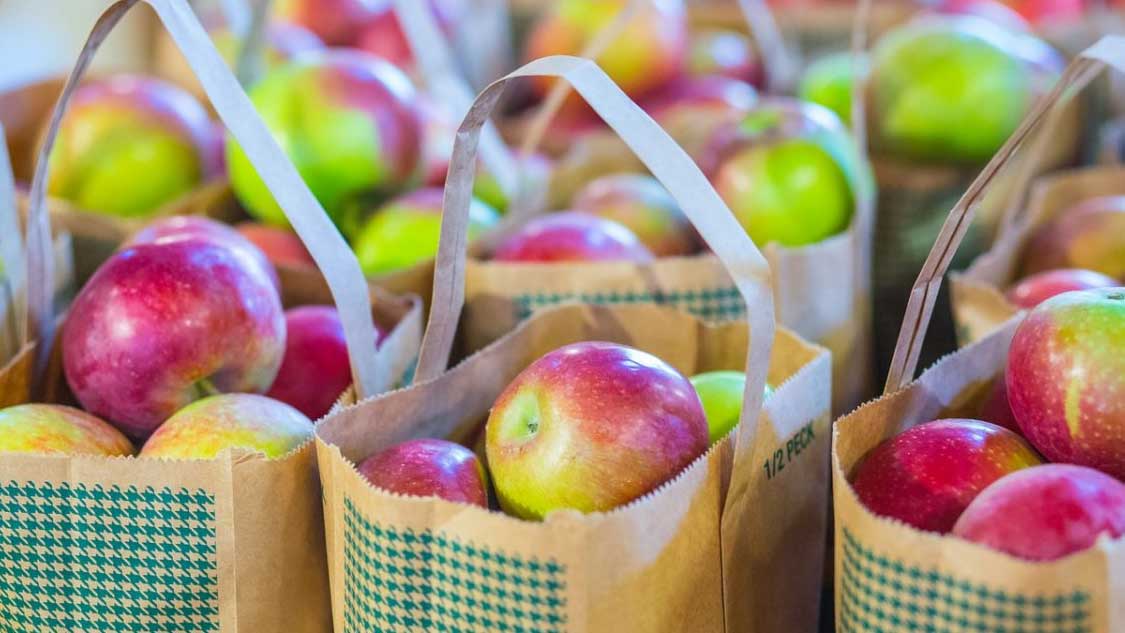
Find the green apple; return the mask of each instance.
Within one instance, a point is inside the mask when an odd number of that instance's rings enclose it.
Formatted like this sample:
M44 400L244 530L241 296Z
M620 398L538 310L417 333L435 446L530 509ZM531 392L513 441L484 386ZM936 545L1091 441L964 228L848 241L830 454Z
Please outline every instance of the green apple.
M690 380L700 398L707 420L710 442L713 443L725 437L738 423L741 413L746 382L745 373L736 371L713 371L695 375ZM764 388L764 395L767 399L773 391L767 384Z
M847 125L851 125L852 91L855 75L852 55L848 53L837 53L820 58L808 66L798 86L798 96L803 100L821 105L831 110Z

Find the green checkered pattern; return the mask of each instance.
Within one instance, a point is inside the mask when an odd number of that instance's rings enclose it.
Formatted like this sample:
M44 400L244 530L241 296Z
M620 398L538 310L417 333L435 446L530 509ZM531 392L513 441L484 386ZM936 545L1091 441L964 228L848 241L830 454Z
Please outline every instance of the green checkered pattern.
M721 288L679 291L653 292L618 291L579 293L554 293L519 295L513 298L517 305L519 320L527 318L536 310L569 302L600 305L647 304L670 305L681 309L707 321L725 321L744 317L746 312L744 302L735 286Z
M564 567L558 563L507 555L497 550L474 545L427 530L401 529L371 521L359 513L350 499L345 499L344 572L345 577L344 616L346 633L399 632L490 633L561 633L566 629Z
M9 481L0 485L0 630L6 633L139 632L197 633L218 631L218 586L214 497L201 490L146 489Z
M1094 631L1089 594L1081 590L1046 595L1013 593L960 579L933 569L923 569L884 556L859 542L850 531L844 529L843 568L838 584L841 595L841 613L837 613L839 632L850 633L1089 633Z

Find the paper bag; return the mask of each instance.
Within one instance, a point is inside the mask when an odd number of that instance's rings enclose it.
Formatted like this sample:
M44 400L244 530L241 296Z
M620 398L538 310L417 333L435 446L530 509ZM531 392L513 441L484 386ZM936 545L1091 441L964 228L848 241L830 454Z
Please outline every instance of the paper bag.
M1125 614L1120 599L1125 560L1125 546L1105 539L1086 551L1052 562L1026 562L955 537L920 531L902 523L872 514L861 504L848 479L861 459L875 446L903 430L938 417L964 417L1004 367L1009 344L1019 320L1018 316L972 345L952 354L912 381L939 284L959 241L963 238L978 203L1017 149L1062 95L1070 95L1113 60L1125 60L1125 38L1106 38L1080 56L1069 68L1050 97L1039 102L950 213L914 287L883 397L836 421L833 439L833 469L836 552L835 556L837 630L842 632L882 630L972 632L1033 630L1042 633L1111 633L1125 628Z
M322 512L312 439L282 458L268 459L258 453L229 451L212 460L168 460L9 454L0 457L0 592L0 628L9 631L227 631L325 632L331 630ZM403 348L393 337L377 354L367 286L350 251L272 138L183 0L146 0L182 49L224 121L244 148L324 273L325 285L340 312L357 389L369 397L396 383L388 368L407 364L384 352ZM125 0L112 4L97 22L54 110L29 195L28 244L40 244L49 232L45 198L48 155L68 101L99 45L137 0ZM30 283L28 341L38 341L31 362L41 368L53 341L54 317L50 293ZM28 279L51 278L51 259L39 248L29 248ZM292 292L321 301L325 288L291 287ZM59 391L57 372L47 371L43 393Z
M693 162L589 60L553 56L533 62L484 90L460 129L447 188L434 298L415 385L335 412L317 428L337 631L459 630L464 631L813 631L823 562L829 369L826 353L775 327L767 264ZM709 326L682 312L658 306L564 306L536 314L511 333L447 372L446 368L463 300L467 226L473 156L480 127L510 78L538 75L565 77L644 156L660 157L650 165L725 265L750 309L746 322ZM621 508L603 514L554 513L542 522L526 522L499 513L431 498L404 497L374 489L356 472L356 462L397 442L416 437L445 437L469 443L498 394L519 371L543 354L565 344L592 339L621 342L654 353L687 374L721 368L746 368L747 388L740 426L666 485ZM762 383L767 380L778 389L762 404Z

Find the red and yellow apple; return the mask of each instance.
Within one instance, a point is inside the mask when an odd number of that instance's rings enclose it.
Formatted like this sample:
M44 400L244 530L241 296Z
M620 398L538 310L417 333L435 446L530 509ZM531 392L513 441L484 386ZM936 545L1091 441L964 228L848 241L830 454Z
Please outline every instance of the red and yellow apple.
M613 343L587 342L565 346L539 358L518 375L497 398L486 425L486 455L498 498L504 510L518 517L541 520L554 510L569 509L585 513L609 511L646 494L672 479L709 448L707 423L700 400L690 382L674 368L651 354Z
M1007 299L1016 306L1027 309L1032 308L1052 297L1065 292L1098 288L1116 287L1120 284L1113 278L1098 272L1083 269L1068 268L1049 270L1033 274L1019 281L1006 292Z
M300 25L314 33L329 46L351 46L355 45L364 27L382 13L386 11L391 4L390 0L278 0L273 9L274 15L279 21Z
M981 490L1008 473L1041 463L1039 456L1021 437L1011 431L983 421L966 419L940 419L915 426L881 443L865 456L852 475L852 485L860 501L873 513L901 521L922 530L944 533L952 529L960 515Z
M124 456L133 454L135 450L129 440L114 427L97 417L78 409L61 405L32 403L12 406L0 410L0 453L60 453L74 455Z
M638 174L618 174L598 178L589 183L574 196L571 207L621 224L632 231L655 257L666 257L690 255L700 250L700 241L696 232L676 201L659 182L649 176Z
M358 472L374 486L397 494L421 497L436 497L452 502L488 507L488 477L477 456L470 450L456 443L438 439L415 439L393 446L364 460L358 467Z
M644 263L653 260L653 255L628 228L617 222L581 211L566 211L543 215L528 222L501 241L492 254L492 260L506 262L563 262L626 261Z
M1085 200L1069 208L1036 230L1025 248L1023 262L1024 275L1060 268L1081 268L1104 274L1119 280L1125 280L1125 196L1105 196Z
M1020 558L1033 561L1051 561L1093 547L1101 537L1117 538L1125 534L1125 484L1097 470L1068 464L1044 464L1006 475L983 490L964 512L953 528L954 535Z
M710 443L716 442L724 437L738 424L742 409L746 380L744 372L735 371L714 371L694 375L690 380L700 399L704 409L708 425ZM773 391L767 384L764 389L764 395L768 398Z
M254 222L245 222L236 226L237 232L261 250L269 261L276 266L280 265L299 266L314 266L315 262L301 240L291 229L267 225Z
M240 233L230 226L204 216L168 216L155 220L134 234L123 247L149 243L167 243L175 241L198 240L206 241L229 249L241 258L247 266L258 266L269 276L280 291L280 285L275 268L263 251Z
M140 452L140 457L179 459L212 459L227 449L242 449L259 452L272 459L284 456L310 439L313 434L313 424L307 417L289 405L261 395L244 393L231 393L211 396L192 403L178 411L163 423L145 443Z
M118 75L86 84L78 89L64 118L49 160L49 194L69 201L85 210L125 217L143 217L217 175L221 169L217 147L221 140L203 105L181 88L159 79L138 76Z
M1125 477L1125 354L1120 353L1125 342L1125 287L1067 292L1049 299L1032 309L1018 328L1011 343L1006 370L1009 403L1023 434L1048 460L1093 467L1119 478Z
M224 246L199 239L133 245L114 254L99 268L75 298L62 329L62 357L67 383L85 410L108 420L132 438L145 438L177 410L202 397L217 392L263 392L272 384L281 361L285 342L285 323L278 291L265 271Z

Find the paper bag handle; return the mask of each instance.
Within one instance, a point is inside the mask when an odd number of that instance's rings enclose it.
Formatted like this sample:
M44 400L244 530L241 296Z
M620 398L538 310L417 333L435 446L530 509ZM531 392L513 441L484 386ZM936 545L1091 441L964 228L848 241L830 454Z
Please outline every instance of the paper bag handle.
M29 233L29 280L51 278L50 238L45 202L48 174L48 158L58 136L59 127L71 99L100 44L133 6L143 1L152 7L191 67L215 109L259 173L325 277L341 317L354 380L361 397L374 396L390 386L390 377L378 371L375 351L376 341L367 283L352 252L257 113L185 0L118 0L103 12L90 34L56 104L37 160L30 196ZM33 329L45 350L52 343L51 283L29 283L29 300Z
M1125 73L1125 37L1106 36L1080 54L1067 68L1051 92L1035 104L1012 135L985 167L949 213L912 289L885 386L885 393L897 391L911 382L916 371L923 341L931 318L941 281L975 214L977 205L991 187L999 172L1010 165L1022 143L1056 110L1089 84L1107 65Z
M26 306L27 261L21 231L14 176L11 162L6 143L0 142L0 261L3 267L3 276L7 287L5 291L9 313L5 322L0 327L9 329L14 335L14 340L17 345L24 345L28 343L28 314ZM0 139L6 138L4 126L0 123ZM50 253L51 245L49 241L46 247ZM6 332L4 339L12 341ZM16 280L23 287L17 289Z
M417 373L420 380L433 379L445 370L464 300L467 234L476 147L482 123L494 109L505 86L515 78L539 76L564 78L663 184L728 271L747 306L750 340L746 369L747 382L740 428L736 437L736 461L752 443L763 398L775 330L773 298L767 261L692 159L590 59L558 56L535 60L489 85L477 98L458 131L445 189L440 243L436 262L433 297Z
M768 91L772 93L783 93L788 92L796 78L798 71L797 63L792 52L787 46L772 12L765 0L738 0L740 10L747 24L748 29L763 60Z

